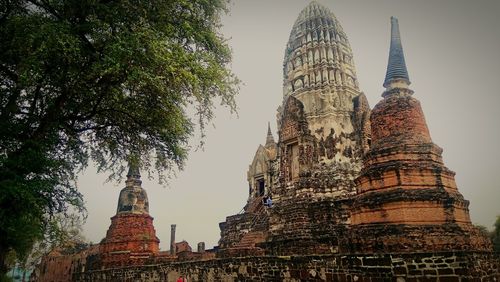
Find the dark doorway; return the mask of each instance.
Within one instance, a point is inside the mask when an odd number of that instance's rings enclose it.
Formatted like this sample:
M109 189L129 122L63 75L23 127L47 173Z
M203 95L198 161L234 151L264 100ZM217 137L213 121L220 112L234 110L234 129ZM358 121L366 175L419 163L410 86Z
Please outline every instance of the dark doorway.
M264 179L259 179L258 181L257 179L258 187L258 196L264 196L265 190L265 183Z

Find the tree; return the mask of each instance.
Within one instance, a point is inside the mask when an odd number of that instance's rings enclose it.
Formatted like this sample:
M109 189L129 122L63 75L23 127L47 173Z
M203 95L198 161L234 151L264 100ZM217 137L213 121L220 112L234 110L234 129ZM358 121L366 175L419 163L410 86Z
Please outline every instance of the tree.
M82 234L82 227L85 220L78 214L69 214L65 216L58 214L49 223L43 239L35 242L32 247L29 253L23 256L18 256L13 252L12 252L15 257L15 262L20 270L22 271L22 281L26 281L26 273L34 270L37 265L41 262L43 257L48 255L51 251L56 250L64 254L72 254L77 253L89 247L89 245Z
M498 215L494 225L494 229L491 234L492 244L493 242L493 248L495 252L500 253L500 215Z
M108 171L113 178L123 174L125 161L135 162L150 173L157 170L160 180L175 168L182 169L187 153L187 142L197 123L201 129L211 120L216 100L234 111L234 96L238 89L238 81L228 68L231 57L229 47L219 32L221 14L226 10L227 0L124 0L3 0L0 4L0 113L0 274L6 272L5 257L12 250L21 255L27 254L35 241L42 239L47 230L46 226L55 215L67 212L70 206L84 213L82 197L75 184L76 173L86 167L90 158L97 163L99 171Z

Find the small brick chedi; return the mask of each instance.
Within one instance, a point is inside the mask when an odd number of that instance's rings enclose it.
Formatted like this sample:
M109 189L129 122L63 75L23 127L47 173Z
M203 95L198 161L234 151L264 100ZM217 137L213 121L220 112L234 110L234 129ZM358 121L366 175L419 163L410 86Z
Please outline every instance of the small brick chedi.
M201 242L195 254L186 242L174 243L175 225L172 225L171 253L160 252L151 217L148 212L148 202L137 168L132 167L127 176L127 186L121 191L117 210L105 239L87 255L77 254L65 275L79 281L176 281L180 276L196 281L500 281L499 258L492 251L491 241L470 223L468 203L458 191L453 172L443 164L442 149L433 143L419 101L413 97L403 52L397 18L391 18L391 44L382 100L371 110L364 94L360 91L350 45L340 24L331 11L313 0L299 15L292 28L285 52L283 67L283 101L277 111L277 143L269 125L265 144L259 146L248 169L249 197L241 213L229 216L220 224L221 236L217 248L206 250ZM51 269L45 264L45 272L54 273Z
M141 267L146 265L195 260L207 260L215 257L214 251L205 251L204 242L199 242L197 252L193 252L191 246L185 241L175 242L175 224L172 224L171 241L171 249L167 251L160 251L159 243L153 223L153 218L149 213L149 203L146 191L142 186L141 176L138 167L131 163L127 175L126 186L121 190L118 199L116 215L111 218L111 224L106 234L99 244L89 245L82 242L69 242L70 248L64 247L55 249L43 258L30 279L36 281L58 281L62 282L76 280L91 281L126 281L124 276L108 278L93 278L87 274L102 270L105 276L107 269L125 268L133 266ZM173 272L169 277L173 279L179 273Z
M141 264L146 260L159 252L159 242L153 224L153 219L149 214L149 204L146 191L142 188L141 183L139 170L136 166L131 165L127 174L126 187L121 190L119 197L116 215L111 218L111 225L108 230L106 236L102 241L100 245L101 263L103 267L109 267L124 266L132 264Z

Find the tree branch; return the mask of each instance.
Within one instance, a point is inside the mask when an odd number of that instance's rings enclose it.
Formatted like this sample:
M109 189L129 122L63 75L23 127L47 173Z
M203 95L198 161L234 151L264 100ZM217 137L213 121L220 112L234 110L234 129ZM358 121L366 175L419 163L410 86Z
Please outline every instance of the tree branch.
M50 4L45 1L41 0L41 3L37 1L33 0L29 0L27 1L38 7L44 10L48 13L52 15L59 20L61 20L62 22L63 19L59 14L54 8L50 6Z

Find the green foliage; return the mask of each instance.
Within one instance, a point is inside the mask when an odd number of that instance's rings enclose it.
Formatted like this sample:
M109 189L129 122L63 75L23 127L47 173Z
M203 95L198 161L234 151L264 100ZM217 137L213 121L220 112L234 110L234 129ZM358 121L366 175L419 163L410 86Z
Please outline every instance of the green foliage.
M226 8L226 0L160 0L144 1L136 0L114 1L78 0L8 0L0 2L0 114L0 273L5 272L5 257L11 249L21 256L28 254L34 242L43 239L54 215L67 213L69 206L84 212L82 197L75 185L76 173L87 165L89 158L97 163L100 171L109 171L113 178L123 174L125 164L134 154L138 163L149 172L158 171L161 179L176 167L182 168L187 152L187 141L196 123L203 129L213 116L214 102L218 101L233 110L238 81L227 67L230 60L230 50L218 30L220 15ZM190 117L189 112L196 112L196 121Z
M19 268L26 272L33 271L36 265L40 262L42 258L53 250L57 249L61 254L73 254L89 247L89 246L82 234L82 228L84 220L79 214L70 214L66 215L58 214L49 221L43 239L34 242L29 252L25 254L18 254L14 251L9 252L8 259L6 262L6 266L13 267L16 263Z
M71 254L76 253L88 247L85 239L82 234L82 228L84 220L79 214L71 214L64 216L59 214L53 218L49 223L43 239L34 243L28 255L23 257L19 257L18 261L22 269L27 270L33 270L43 257L53 250L58 249L63 254Z
M12 282L13 280L10 276L9 278L6 274L0 274L0 282Z

